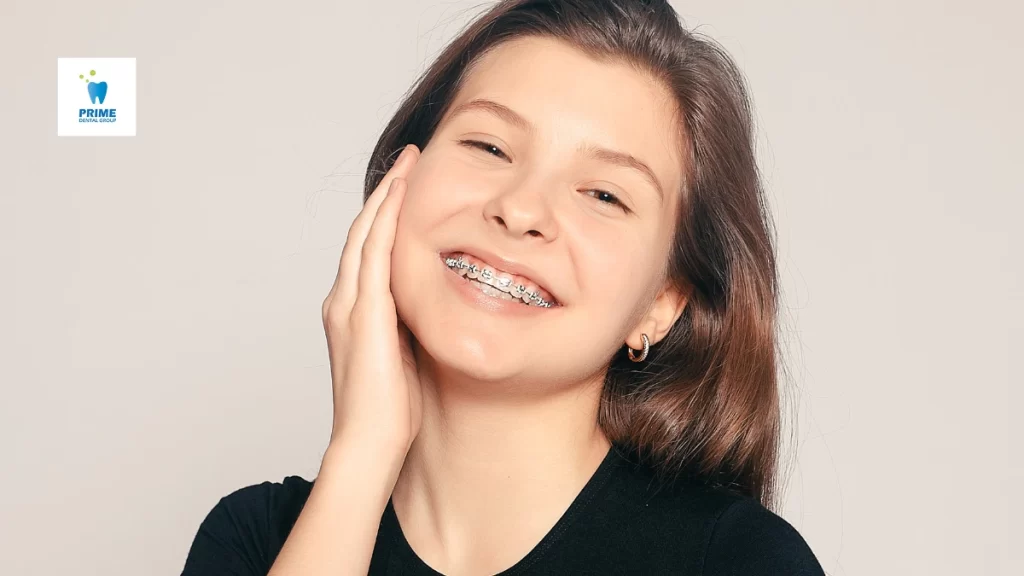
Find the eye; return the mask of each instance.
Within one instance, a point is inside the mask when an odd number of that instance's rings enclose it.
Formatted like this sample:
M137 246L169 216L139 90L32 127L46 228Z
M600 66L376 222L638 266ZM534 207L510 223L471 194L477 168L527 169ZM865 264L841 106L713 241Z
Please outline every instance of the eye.
M507 155L498 147L486 142L475 140L468 139L464 140L458 140L459 144L472 148L480 149L488 153L504 159L509 159Z
M628 210L624 204L618 199L618 197L611 193L603 190L595 189L585 191L588 193L593 193L592 196L598 198L599 202L619 206L623 211L628 212Z
M459 144L468 147L482 150L494 156L510 160L506 154L498 147L489 143L482 141L470 139L457 140ZM617 196L607 191L596 189L586 190L601 203L613 206L617 206L625 213L631 212L618 198Z

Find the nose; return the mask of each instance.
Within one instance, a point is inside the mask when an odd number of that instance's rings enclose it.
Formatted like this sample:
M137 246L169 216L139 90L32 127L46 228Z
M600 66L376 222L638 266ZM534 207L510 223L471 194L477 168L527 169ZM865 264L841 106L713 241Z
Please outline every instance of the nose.
M508 187L487 202L484 207L484 216L488 223L500 226L512 237L519 238L525 235L542 238L548 241L554 240L557 235L550 197L545 197L545 186L538 186L535 179L524 179L524 181Z

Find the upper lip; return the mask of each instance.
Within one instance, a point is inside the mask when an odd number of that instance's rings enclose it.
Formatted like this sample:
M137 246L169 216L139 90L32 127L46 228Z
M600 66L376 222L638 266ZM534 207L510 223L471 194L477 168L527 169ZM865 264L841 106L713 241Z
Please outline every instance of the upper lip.
M551 289L548 279L544 274L524 263L494 253L482 248L473 246L459 246L448 249L441 254L447 254L460 252L474 257L482 261L486 264L499 271L528 278L551 295L556 301L562 302L557 293Z

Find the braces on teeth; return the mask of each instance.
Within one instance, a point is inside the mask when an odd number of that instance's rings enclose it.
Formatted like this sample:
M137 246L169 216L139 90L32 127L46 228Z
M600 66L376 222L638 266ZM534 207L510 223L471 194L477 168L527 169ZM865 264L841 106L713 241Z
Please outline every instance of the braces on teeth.
M549 308L554 305L547 301L536 292L526 290L525 286L520 283L511 288L512 279L503 277L495 277L493 272L489 269L482 269L476 265L468 263L460 256L458 258L448 257L445 260L446 265L451 268L468 271L465 276L471 279L477 280L509 294L515 299L520 299L531 305Z

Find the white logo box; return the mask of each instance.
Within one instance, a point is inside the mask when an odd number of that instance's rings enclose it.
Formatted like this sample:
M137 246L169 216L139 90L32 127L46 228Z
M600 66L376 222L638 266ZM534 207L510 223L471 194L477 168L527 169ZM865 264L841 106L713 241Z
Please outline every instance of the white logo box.
M136 58L57 58L57 136L135 136L137 115L136 96Z

